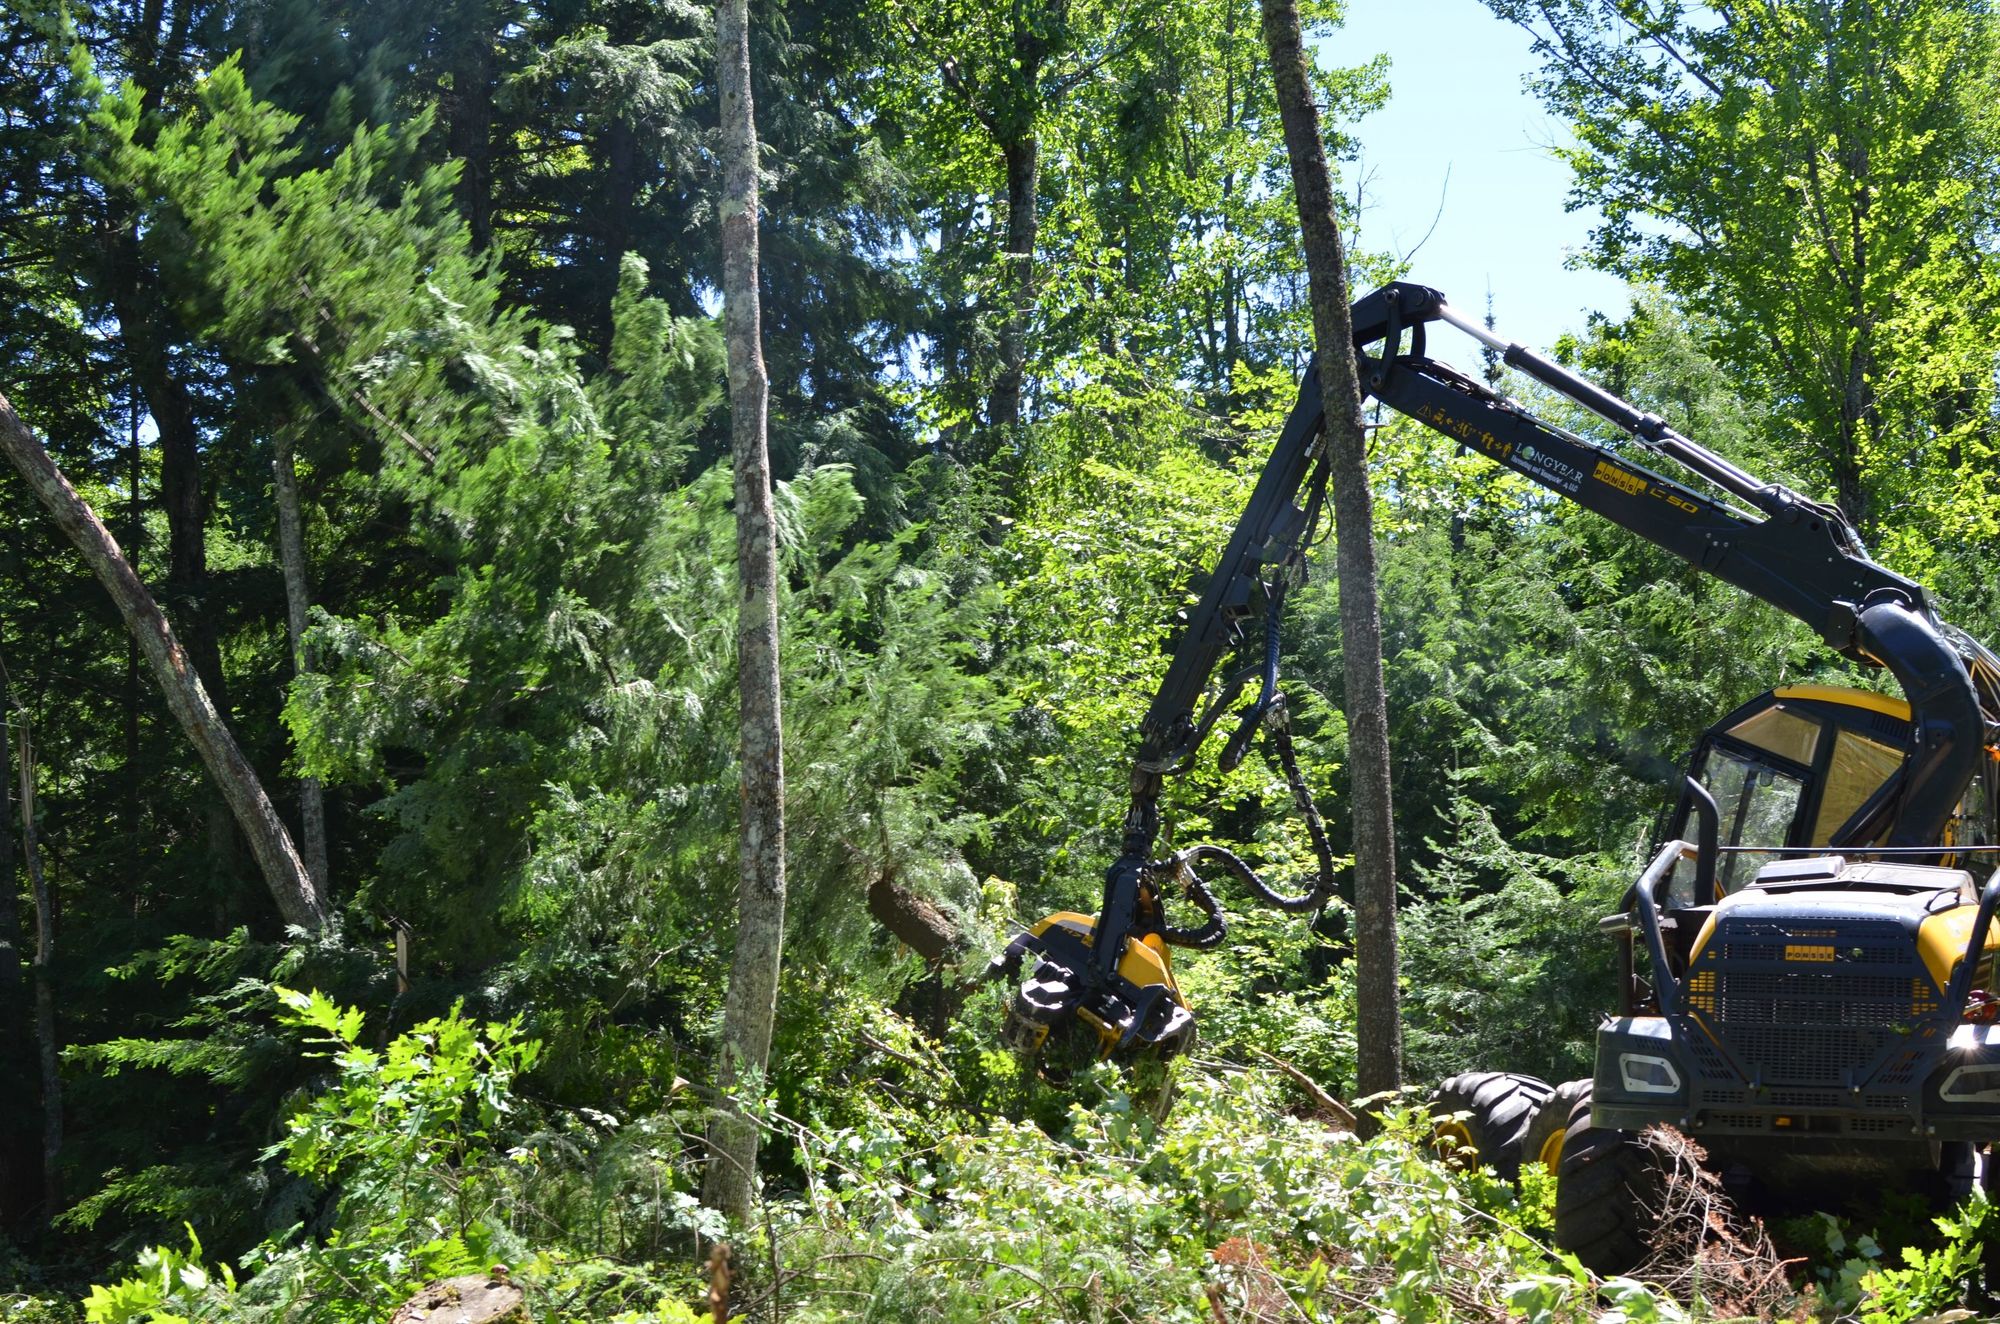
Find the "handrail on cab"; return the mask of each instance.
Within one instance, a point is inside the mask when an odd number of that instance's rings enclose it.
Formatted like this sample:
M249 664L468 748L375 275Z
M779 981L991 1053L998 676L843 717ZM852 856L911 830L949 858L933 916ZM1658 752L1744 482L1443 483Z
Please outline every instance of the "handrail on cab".
M1634 927L1634 910L1654 968L1654 989L1661 1013L1670 1016L1678 1013L1680 1001L1680 989L1668 961L1661 923L1659 892L1669 883L1673 867L1681 858L1698 859L1701 851L1694 844L1676 839L1663 845L1650 864L1628 891L1627 900L1632 909L1600 920L1600 930L1608 933L1630 935ZM2000 903L2000 891L1990 886L1993 899ZM2000 885L2000 870L1994 880Z

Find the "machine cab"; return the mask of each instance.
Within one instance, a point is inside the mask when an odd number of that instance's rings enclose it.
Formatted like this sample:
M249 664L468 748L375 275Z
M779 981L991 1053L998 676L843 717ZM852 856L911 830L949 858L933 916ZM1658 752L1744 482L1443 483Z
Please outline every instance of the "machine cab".
M1717 801L1721 846L1866 847L1886 835L1903 779L1902 772L1910 734L1910 708L1906 700L1873 692L1817 685L1796 685L1768 691L1735 710L1703 734L1687 770ZM1996 779L1990 756L1939 844L1991 844L1994 840ZM1723 896L1738 890L1778 856L1761 852L1725 853L1717 864L1717 891ZM1693 840L1692 797L1684 788L1663 839ZM1672 905L1692 902L1692 868L1684 866L1676 873L1670 893Z

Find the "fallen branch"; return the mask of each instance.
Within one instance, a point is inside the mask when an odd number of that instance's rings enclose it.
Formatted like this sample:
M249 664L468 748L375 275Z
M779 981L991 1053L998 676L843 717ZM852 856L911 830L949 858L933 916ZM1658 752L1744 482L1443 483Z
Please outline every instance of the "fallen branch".
M1264 1050L1252 1048L1255 1054L1279 1070L1302 1089L1321 1112L1328 1115L1351 1132L1356 1128L1356 1118L1352 1112L1315 1082L1303 1070Z

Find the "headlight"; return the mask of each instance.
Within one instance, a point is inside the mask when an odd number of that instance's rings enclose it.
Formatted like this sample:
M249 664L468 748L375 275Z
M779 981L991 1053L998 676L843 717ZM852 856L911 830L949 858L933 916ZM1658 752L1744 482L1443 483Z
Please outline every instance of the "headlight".
M1963 1103L1989 1103L2000 1102L2000 1064L1968 1064L1954 1069L1939 1088L1940 1096L1946 1100Z
M1645 1094L1676 1094L1682 1089L1682 1082L1672 1062L1661 1056L1629 1053L1619 1053L1619 1064L1622 1083L1627 1091Z

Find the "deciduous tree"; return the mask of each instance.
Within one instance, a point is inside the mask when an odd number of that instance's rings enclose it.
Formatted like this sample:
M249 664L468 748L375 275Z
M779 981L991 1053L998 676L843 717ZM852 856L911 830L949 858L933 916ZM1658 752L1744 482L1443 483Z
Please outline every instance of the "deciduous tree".
M1991 347L2000 324L2000 266L1990 182L2000 168L2000 82L1991 7L1980 0L1764 0L1753 4L1634 0L1487 0L1492 10L1532 31L1545 66L1536 86L1576 136L1561 152L1576 172L1573 203L1603 208L1589 260L1635 280L1654 281L1714 320L1724 359L1743 374L1746 388L1773 402L1792 465L1806 490L1827 489L1906 572L1937 564L1935 543L1990 530L2000 494L1993 464Z
M747 0L721 0L717 25L717 65L722 107L722 243L724 255L724 308L737 534L740 824L736 932L716 1078L724 1097L709 1124L710 1161L703 1184L706 1202L735 1218L748 1214L755 1180L757 1132L738 1093L762 1088L772 1040L784 935L785 881L784 773L780 689L776 527L766 429L768 384L763 359L758 283L758 150L752 94Z
M1358 1039L1357 1086L1363 1096L1396 1089L1402 1084L1396 869L1387 710L1376 572L1374 515L1352 333L1347 265L1312 87L1296 0L1262 0L1262 18L1292 172L1308 273L1335 516L1352 810L1355 887Z

